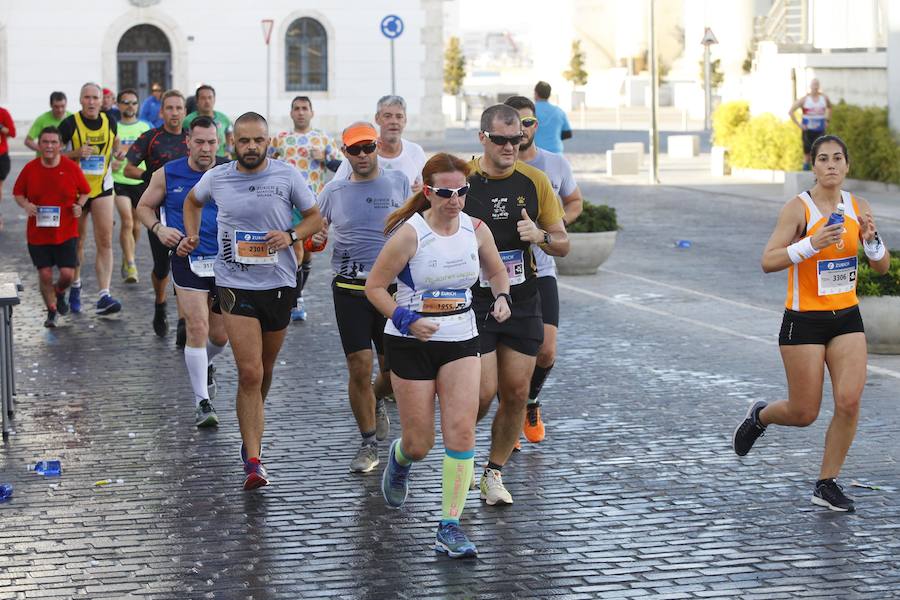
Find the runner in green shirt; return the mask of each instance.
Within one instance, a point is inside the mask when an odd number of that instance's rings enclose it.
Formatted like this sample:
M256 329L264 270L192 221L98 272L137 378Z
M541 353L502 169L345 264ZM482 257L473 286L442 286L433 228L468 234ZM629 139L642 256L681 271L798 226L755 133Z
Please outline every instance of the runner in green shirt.
M198 116L206 116L212 119L216 124L219 144L216 156L230 158L230 150L233 146L233 124L229 117L218 111L214 110L216 98L215 90L212 86L204 84L197 88L195 95L197 109L186 116L183 122L183 128L188 129L192 121Z
M42 114L36 118L28 132L24 143L29 148L33 150L40 156L40 151L37 142L41 131L46 127L51 126L58 127L62 120L71 115L67 108L67 97L62 91L53 91L50 96L50 104L51 110Z

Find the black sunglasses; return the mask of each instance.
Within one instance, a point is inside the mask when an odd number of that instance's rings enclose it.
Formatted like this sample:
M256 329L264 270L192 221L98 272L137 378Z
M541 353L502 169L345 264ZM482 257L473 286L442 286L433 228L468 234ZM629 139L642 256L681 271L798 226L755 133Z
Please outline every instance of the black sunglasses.
M497 134L490 133L486 131L481 131L490 141L499 146L504 146L508 143L514 146L521 144L525 137L521 133L514 136L504 136Z
M138 103L138 101L119 101L118 104L131 105L137 105Z
M466 195L470 187L468 184L457 188L438 188L431 186L425 186L435 194L440 197L448 199L453 197L454 194L460 197Z
M357 156L362 153L369 154L373 153L376 149L377 145L375 141L367 144L357 144L346 147L346 152L352 156Z
M529 128L533 126L538 122L537 118L533 117L527 117L521 119L521 123L524 127Z

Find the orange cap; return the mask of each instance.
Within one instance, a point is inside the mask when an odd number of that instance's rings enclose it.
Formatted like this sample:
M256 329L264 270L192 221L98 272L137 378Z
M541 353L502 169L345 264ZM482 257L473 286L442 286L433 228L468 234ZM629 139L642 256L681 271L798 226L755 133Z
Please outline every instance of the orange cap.
M350 146L362 142L371 142L377 139L377 133L373 127L369 125L357 125L347 129L343 132L342 139L344 146Z

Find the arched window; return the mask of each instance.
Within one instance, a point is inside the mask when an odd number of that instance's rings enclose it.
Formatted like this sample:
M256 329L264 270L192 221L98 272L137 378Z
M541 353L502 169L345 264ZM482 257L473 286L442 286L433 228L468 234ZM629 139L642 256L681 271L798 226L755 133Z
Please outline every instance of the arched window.
M321 23L314 19L303 17L293 21L286 32L285 41L286 60L285 85L287 91L327 91L327 49L328 41L326 32Z

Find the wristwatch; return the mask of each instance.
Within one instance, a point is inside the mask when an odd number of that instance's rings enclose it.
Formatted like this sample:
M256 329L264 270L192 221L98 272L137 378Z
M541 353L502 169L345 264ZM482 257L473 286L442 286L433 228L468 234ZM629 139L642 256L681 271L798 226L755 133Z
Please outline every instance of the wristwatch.
M295 230L293 228L285 230L286 233L288 233L291 239L290 245L292 246L299 241L299 239L297 235Z
M542 245L547 245L551 244L552 240L551 234L547 231L543 231L543 240L541 244Z

